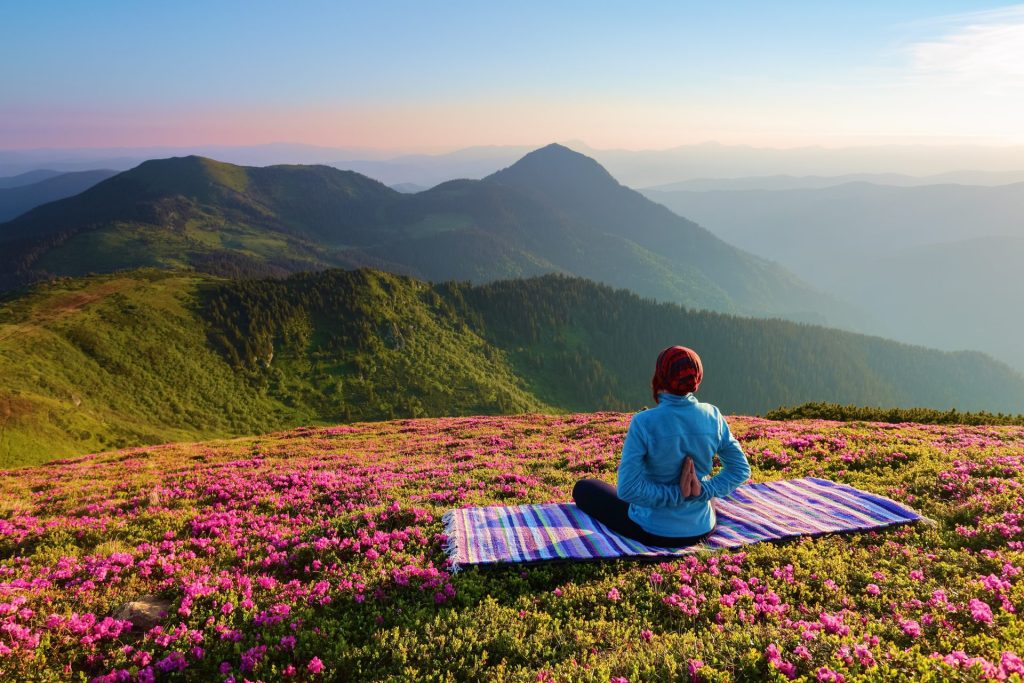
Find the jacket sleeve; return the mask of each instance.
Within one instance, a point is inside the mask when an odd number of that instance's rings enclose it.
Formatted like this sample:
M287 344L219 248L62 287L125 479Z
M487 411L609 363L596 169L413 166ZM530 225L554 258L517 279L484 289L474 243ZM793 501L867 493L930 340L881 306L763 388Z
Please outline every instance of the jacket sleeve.
M746 457L738 441L733 437L726 421L716 409L720 442L717 453L723 468L717 474L701 481L702 493L688 500L708 500L715 498L725 497L746 481L750 475L750 467Z
M650 481L645 476L644 462L648 454L647 439L641 426L634 420L630 424L622 450L622 457L618 470L617 494L621 500L641 506L655 508L679 506L684 500L680 486L676 484L662 484Z

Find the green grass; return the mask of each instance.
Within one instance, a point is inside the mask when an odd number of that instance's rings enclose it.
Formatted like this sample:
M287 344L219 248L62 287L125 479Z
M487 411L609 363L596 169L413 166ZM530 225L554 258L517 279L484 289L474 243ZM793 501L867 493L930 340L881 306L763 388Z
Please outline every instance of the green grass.
M148 273L56 283L37 290L6 315L0 330L0 373L4 378L0 393L3 421L0 454L2 466L13 466L86 451L134 444L245 433L277 426L298 416L252 388L206 345L205 333L189 307L199 277Z
M258 373L234 367L207 342L208 327L198 312L203 292L224 282L210 276L141 270L128 274L59 281L39 288L0 307L0 467L20 466L70 455L132 445L256 433L290 426L346 420L463 413L535 410L547 407L528 394L508 365L471 331L435 321L424 307L404 298L411 291L376 287L367 291L367 306L390 311L386 319L405 332L400 343L331 355L307 353L307 348L278 351L269 367Z

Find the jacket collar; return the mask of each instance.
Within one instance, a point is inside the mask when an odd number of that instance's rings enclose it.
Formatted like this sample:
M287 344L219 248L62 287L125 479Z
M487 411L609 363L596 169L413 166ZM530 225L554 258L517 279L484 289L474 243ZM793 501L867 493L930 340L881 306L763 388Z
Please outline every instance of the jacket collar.
M679 406L698 403L697 399L692 392L682 396L666 392L659 392L659 405Z

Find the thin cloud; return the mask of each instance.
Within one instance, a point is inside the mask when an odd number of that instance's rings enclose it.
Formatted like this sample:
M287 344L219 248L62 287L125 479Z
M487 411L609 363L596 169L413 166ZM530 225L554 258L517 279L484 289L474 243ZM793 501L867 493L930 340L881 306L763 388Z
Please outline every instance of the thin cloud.
M992 93L1002 91L1024 89L1024 4L1012 8L947 17L942 22L947 32L940 37L918 42L908 46L913 75L933 82L944 82L950 85L974 87Z

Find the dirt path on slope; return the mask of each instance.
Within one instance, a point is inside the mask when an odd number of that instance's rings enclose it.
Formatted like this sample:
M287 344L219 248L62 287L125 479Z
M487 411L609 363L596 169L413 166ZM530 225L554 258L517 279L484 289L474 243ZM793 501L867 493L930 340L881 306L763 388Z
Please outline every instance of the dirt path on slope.
M125 289L134 283L128 279L117 279L97 285L86 291L71 292L53 297L42 306L34 307L25 322L9 324L0 329L0 344L19 335L27 334L49 323L81 310L90 304L112 294Z

